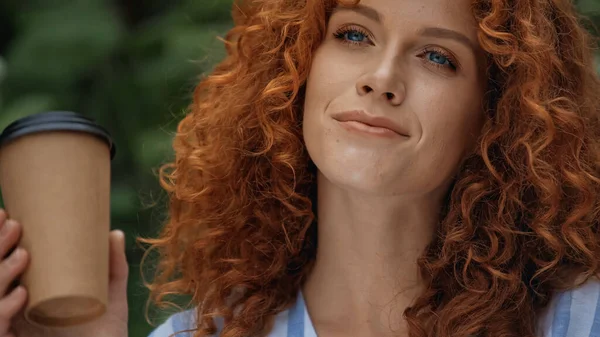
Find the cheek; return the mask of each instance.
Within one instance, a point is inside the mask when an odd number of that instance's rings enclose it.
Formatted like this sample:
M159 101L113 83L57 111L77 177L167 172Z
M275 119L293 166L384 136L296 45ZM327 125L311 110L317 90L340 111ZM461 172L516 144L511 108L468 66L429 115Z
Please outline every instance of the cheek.
M361 63L356 59L349 59L349 55L334 41L327 41L317 49L314 55L306 86L306 93L304 105L305 109L305 114L324 113L327 107L337 98L348 94L348 90L355 90L356 79L360 76L361 69L357 66Z
M314 160L320 156L321 150L318 144L323 141L323 127L322 116L327 106L328 97L330 96L327 85L325 85L327 78L324 73L324 69L322 53L319 49L315 53L308 78L306 84L306 90L303 108L303 134L305 143L309 156Z
M418 119L422 127L421 152L430 153L435 157L436 162L451 165L461 160L468 152L472 150L478 138L484 119L483 111L481 105L481 97L478 93L478 89L470 85L434 89L432 84L429 91L420 90L421 97L416 101L426 102L426 106L419 107Z
M318 59L315 59L312 66L311 71L308 77L306 85L306 91L304 105L304 124L310 122L310 119L321 110L323 109L318 107L326 105L328 95L327 90L327 86L323 86L323 81L327 79L322 76L322 72L317 69L318 65Z
M321 141L321 136L329 134L328 127L324 122L324 118L328 108L336 98L342 96L350 83L352 74L348 72L348 66L347 62L340 62L334 47L327 44L325 44L315 51L309 75L307 80L305 98L303 109L303 132L307 143L311 141L316 142Z

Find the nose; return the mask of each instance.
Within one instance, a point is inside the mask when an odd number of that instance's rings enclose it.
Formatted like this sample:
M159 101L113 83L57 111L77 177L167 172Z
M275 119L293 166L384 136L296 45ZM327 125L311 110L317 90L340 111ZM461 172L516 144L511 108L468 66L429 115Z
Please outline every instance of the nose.
M401 105L405 98L405 86L402 78L399 76L397 67L391 62L382 62L374 69L366 73L357 80L356 85L356 89L359 96L365 96L370 95L375 96L375 98L384 100L394 106Z

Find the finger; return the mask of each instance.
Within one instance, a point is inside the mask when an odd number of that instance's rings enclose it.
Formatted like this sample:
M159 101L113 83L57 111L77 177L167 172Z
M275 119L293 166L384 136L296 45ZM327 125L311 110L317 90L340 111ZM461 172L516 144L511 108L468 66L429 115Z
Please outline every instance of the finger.
M4 235L4 233L9 229L5 229L5 223L8 218L8 215L4 209L0 209L0 259L3 258L6 253L4 252L3 254L2 249L3 245L2 238Z
M113 311L117 311L122 315L127 315L127 283L129 271L129 267L127 261L125 251L125 237L123 232L119 230L115 230L110 233L110 272L109 295L109 310Z
M125 249L125 237L124 233L120 230L115 230L110 232L110 274L111 280L116 280L127 281L128 273L129 272L126 258Z
M10 249L11 249L16 245L19 240L21 233L21 225L16 221L12 219L7 219L9 220L4 221L1 229L0 230L0 259L4 258Z
M28 262L28 253L22 248L18 248L12 252L12 254L6 259L0 261L0 295L5 294L9 285L13 282L13 280L25 270Z
M8 216L5 210L4 209L0 209L0 229L1 229L5 221L7 220Z
M23 307L26 303L27 293L23 286L19 286L12 291L9 295L1 299L0 300L0 335L8 333L10 321Z

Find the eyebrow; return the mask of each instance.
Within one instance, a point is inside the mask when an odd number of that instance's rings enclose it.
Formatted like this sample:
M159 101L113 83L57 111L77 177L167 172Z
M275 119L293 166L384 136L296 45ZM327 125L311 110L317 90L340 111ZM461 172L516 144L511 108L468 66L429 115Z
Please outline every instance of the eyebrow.
M459 32L452 30L444 28L434 27L427 27L422 30L420 34L424 36L439 38L450 39L454 40L462 44L471 49L472 49L474 53L477 49L471 39Z
M478 49L477 48L470 38L459 32L449 29L437 27L427 27L419 31L421 36L455 40L469 48L474 52ZM364 5L360 5L353 6L338 6L333 9L332 15L338 12L345 11L350 11L361 15L377 23L381 24L383 20L383 15L374 8Z
M382 15L375 9L371 7L359 4L355 6L338 6L333 9L332 15L338 12L345 11L350 11L355 12L364 16L378 23L382 23Z

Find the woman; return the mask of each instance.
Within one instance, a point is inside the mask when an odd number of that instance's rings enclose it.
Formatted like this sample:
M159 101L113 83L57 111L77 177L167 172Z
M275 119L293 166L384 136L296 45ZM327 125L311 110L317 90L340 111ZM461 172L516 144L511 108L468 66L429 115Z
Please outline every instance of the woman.
M569 1L447 0L363 0L358 4L317 1L253 0L234 6L235 26L226 39L229 56L198 86L188 116L180 123L175 141L176 160L161 171L161 183L171 195L170 218L159 239L143 239L162 255L151 289L151 300L166 306L165 295L190 294L194 309L173 315L150 335L164 337L183 331L180 335L236 337L331 336L596 336L600 334L598 263L600 248L598 216L599 206L598 81L594 71L590 37L584 32Z

